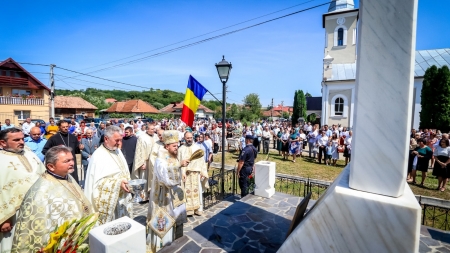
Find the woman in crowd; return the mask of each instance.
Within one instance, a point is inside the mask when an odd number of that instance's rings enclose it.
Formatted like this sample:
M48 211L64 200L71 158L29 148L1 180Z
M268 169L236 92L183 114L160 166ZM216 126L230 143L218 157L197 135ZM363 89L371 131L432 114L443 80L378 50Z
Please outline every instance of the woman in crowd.
M426 144L434 153L434 147L438 140L436 137L436 133L432 132L430 132L430 136L429 137L426 141L427 141L427 144ZM428 168L434 168L434 166L435 160L433 156L431 159L431 166Z
M92 129L93 135L94 136L98 135L97 134L97 128L95 127L95 123L93 122L91 122L89 127L88 127L91 131Z
M79 129L75 132L77 132L78 141L82 141L80 140L86 137L86 132L88 129L88 127L86 127L86 123L83 121L81 121L80 124Z
M426 145L426 140L423 138L421 138L417 140L418 146L413 153L417 157L417 161L416 170L412 170L412 183L416 185L416 175L417 171L421 171L422 173L422 180L420 186L423 186L425 180L427 175L428 167L429 160L432 158L433 154L432 150L427 146Z
M41 125L40 122L36 122L35 125L35 127L39 127L41 133L41 137L42 137L46 134L45 125Z
M287 128L285 128L284 131L283 135L281 136L282 146L282 154L285 160L286 160L288 155L289 149L289 138L290 136Z
M283 134L283 130L284 132L283 128L280 128L280 129L277 134L277 150L279 151L279 155L281 155L283 143L281 138Z
M420 137L420 135L419 133L415 133L414 137L410 139L409 152L408 166L407 177L407 182L412 182L412 170L416 168L413 168L413 163L415 155L415 153L414 152L418 144L417 145L417 141Z
M302 153L304 148L304 143L306 143L306 136L303 129L300 128L299 131L299 150L298 154L301 158L302 157Z
M55 123L56 122L52 119L51 118L50 123L46 128L46 133L45 137L47 140L52 136L56 134L58 132L59 128Z
M438 185L437 190L440 190L441 192L445 191L445 186L447 181L448 175L448 165L450 162L450 153L449 140L440 140L438 145L435 149L433 153L433 157L435 158L435 162L432 174L438 178Z
M313 157L311 155L312 152L314 156L314 158L316 158L316 154L317 153L313 152L313 149L316 144L316 139L319 134L319 126L320 125L316 124L313 126L313 130L308 134L308 139L309 153L309 157Z
M293 156L293 161L295 164L296 155L298 154L299 150L299 137L296 132L295 134L295 129L292 128L290 131L289 142L289 154Z
M124 137L125 135L125 125L122 123L120 123L119 126L122 131L123 135Z
M337 149L338 149L339 144L339 140L337 136L337 133L333 133L331 139L333 149L332 156L332 165L335 166L336 166L336 163L339 158L339 153Z
M344 145L345 147L343 156L345 157L345 167L351 160L351 153L350 149L352 140L352 131L348 131L348 137L347 135L344 141Z

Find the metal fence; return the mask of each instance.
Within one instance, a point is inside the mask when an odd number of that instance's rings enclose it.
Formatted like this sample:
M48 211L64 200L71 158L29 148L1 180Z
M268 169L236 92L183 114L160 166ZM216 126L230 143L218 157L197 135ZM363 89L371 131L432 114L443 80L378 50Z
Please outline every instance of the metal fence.
M311 200L312 199L316 200L325 193L331 182L312 179L281 174L276 174L275 187L275 191L304 198L309 192L312 192ZM204 191L203 198L204 209L207 209L222 201L224 199L238 194L236 171L236 168L231 166L226 166L224 173L224 181L222 181L222 175L220 173L214 173L209 179L210 188ZM421 224L427 226L443 230L450 230L450 201L423 196L416 196L417 200L422 208L422 219ZM255 186L252 182L249 187L249 193L253 192ZM224 191L222 195L221 191L221 184L224 183Z

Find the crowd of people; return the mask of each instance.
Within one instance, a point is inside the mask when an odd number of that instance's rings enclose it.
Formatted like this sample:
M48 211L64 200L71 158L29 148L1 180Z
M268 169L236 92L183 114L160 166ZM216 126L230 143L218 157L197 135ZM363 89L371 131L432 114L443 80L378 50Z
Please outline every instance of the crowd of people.
M436 189L442 192L445 191L447 182L450 177L450 155L449 134L446 133L442 134L440 130L419 129L419 130L412 129L410 137L408 169L407 183L417 184L416 179L417 171L421 171L421 182L417 185L424 186L427 175L429 169L432 169L432 175L438 178L438 185Z

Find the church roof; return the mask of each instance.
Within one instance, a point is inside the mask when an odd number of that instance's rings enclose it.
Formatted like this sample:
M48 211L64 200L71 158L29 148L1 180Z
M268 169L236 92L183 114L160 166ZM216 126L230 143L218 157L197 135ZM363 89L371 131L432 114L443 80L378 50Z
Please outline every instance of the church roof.
M328 12L343 11L350 10L354 9L354 1L352 0L333 0L330 4L328 11Z
M415 67L414 71L415 77L423 77L426 70L433 65L439 68L445 65L450 66L450 48L446 48L444 49L420 50L415 52ZM356 63L349 64L332 64L332 77L326 81L333 81L354 80L356 76Z

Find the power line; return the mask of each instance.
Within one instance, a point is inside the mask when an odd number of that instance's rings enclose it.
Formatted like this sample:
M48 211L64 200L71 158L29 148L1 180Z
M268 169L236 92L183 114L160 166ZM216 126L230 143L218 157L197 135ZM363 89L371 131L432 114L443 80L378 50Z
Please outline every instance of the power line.
M63 80L56 76L55 76L57 79L61 81L75 90L75 88L69 84L67 83Z
M297 14L303 12L323 6L329 4L330 2L325 3L321 4L294 12L275 18L268 20L252 25L242 28L238 29L218 35L201 40L171 49L162 52L156 53L151 55L115 65L90 72L88 73L94 73L106 70L123 66L142 61L147 59L156 57L160 56L177 51L197 45L210 41L229 35L242 31L258 26L277 20Z
M65 77L67 79L72 79L85 82L89 83L96 84L108 87L115 88L121 90L130 90L132 89L128 89L121 87L113 86L100 83L89 81L81 79L75 78L76 77L71 77L59 74L55 74L56 77L56 75L58 76ZM84 86L89 87L91 86L81 85ZM76 84L78 83L74 83L72 84Z
M317 0L310 0L305 2L288 7L277 11L273 12L260 16L244 21L228 26L209 32L199 35L186 39L173 43L160 47L140 53L130 56L112 61L86 68L85 68L81 70L93 68L106 65L112 63L120 61L134 57L141 55L171 46L175 45L194 39L207 35L220 31L233 27L264 17L283 11L289 9L311 2L315 1ZM87 72L90 73L94 73L92 72Z
M150 89L147 87L136 85L130 84L118 81L116 81L100 77L94 76L89 74L83 73L77 71L71 70L64 68L56 66L55 68L57 68L70 72L76 73L80 75L83 75L107 81L116 83L125 85L130 86L146 89ZM73 77L69 77L67 78L71 78Z

